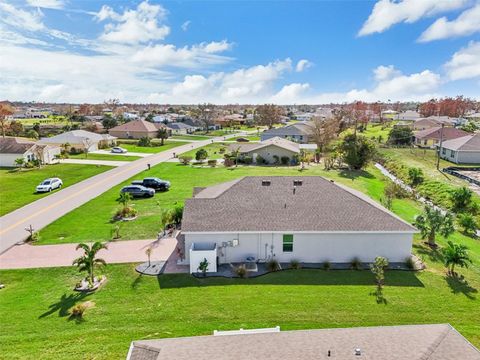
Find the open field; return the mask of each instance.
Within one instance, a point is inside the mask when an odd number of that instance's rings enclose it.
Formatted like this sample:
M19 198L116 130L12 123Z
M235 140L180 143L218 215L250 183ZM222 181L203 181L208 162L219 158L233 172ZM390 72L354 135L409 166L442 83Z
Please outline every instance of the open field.
M138 156L136 156L105 154L89 153L87 158L84 154L69 155L68 157L72 159L89 160L99 160L120 161L132 161L142 158Z
M137 145L138 141L128 141L122 140L118 142L119 146L126 149L130 152L149 153L157 153L171 149L178 146L185 145L185 142L166 141L162 147L159 142L153 142L154 146L148 147L142 147Z
M379 124L368 124L366 129L361 132L357 129L357 135L361 135L373 140L377 141L380 135L382 139L382 143L385 143L388 139L390 130L391 130L396 122L392 121L383 125ZM342 133L344 134L353 133L353 129L349 128Z
M50 177L57 177L61 178L65 187L83 180L110 169L112 167L104 166L81 165L75 164L56 164L44 166L39 169L27 169L19 171L5 168L0 168L0 215L4 215L40 198L48 195L48 193L40 194L35 193L35 187L43 180Z

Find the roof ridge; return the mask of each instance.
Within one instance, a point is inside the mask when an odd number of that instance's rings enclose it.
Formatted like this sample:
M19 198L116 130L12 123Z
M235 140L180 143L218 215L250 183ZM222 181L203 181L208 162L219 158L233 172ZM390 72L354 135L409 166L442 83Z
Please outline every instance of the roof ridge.
M427 360L431 358L431 357L435 352L446 337L450 332L452 328L449 324L448 324L446 329L439 336L427 349L426 353L421 356L420 360Z

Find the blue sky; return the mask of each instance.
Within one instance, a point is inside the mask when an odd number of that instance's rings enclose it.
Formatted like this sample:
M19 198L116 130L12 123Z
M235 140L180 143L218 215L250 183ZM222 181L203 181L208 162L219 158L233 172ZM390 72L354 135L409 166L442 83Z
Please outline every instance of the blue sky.
M480 0L283 1L164 1L30 0L0 0L0 99L57 102L101 102L110 98L117 98L124 102L189 103L209 102L222 103L322 103L361 100L371 101L424 100L433 97L463 95L480 98Z

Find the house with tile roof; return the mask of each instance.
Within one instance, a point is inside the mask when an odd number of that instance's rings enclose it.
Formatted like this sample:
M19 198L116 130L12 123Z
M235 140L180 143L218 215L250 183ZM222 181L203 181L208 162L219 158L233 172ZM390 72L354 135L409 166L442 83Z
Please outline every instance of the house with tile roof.
M210 259L218 259L215 263L224 264L242 262L249 256L263 262L273 258L281 262L288 262L294 259L306 263L319 263L327 261L334 263L349 263L355 256L363 262L371 262L378 256L384 256L391 262L404 262L410 255L415 228L361 193L318 176L287 176L257 177L251 176L205 188L195 188L193 197L185 202L182 224L184 243L185 264L189 264L193 273L199 265L190 261L191 251L209 249Z
M22 158L25 163L31 161L38 160L43 164L51 164L56 162L56 156L61 154L61 148L53 145L41 144L32 140L18 137L6 137L4 138L0 138L0 167L15 167L17 159Z
M445 141L454 139L468 135L469 133L460 129L452 127L444 127L438 126L415 132L414 137L414 144L421 147L436 148L439 143L441 138Z
M261 140L264 141L270 139L274 137L279 137L300 143L308 143L310 139L312 131L312 126L311 122L299 122L293 124L282 127L269 129L261 133Z
M280 331L279 327L268 329L258 329L231 331L215 331L213 335L191 337L142 340L132 342L126 360L149 360L172 359L180 360L245 359L261 358L267 360L313 359L322 360L336 359L349 360L406 360L480 360L480 351L449 324L427 324L425 325L404 325L304 330Z
M99 134L84 130L73 130L51 137L42 138L37 142L40 144L44 144L62 147L67 143L69 149L75 148L78 151L87 151L89 152L114 145L117 138L108 134Z
M443 142L440 151L440 157L446 160L459 164L480 164L480 133L476 133Z
M138 139L146 137L152 138L156 138L159 128L166 128L164 124L160 123L154 123L144 120L133 120L109 129L109 134L115 137L125 139Z

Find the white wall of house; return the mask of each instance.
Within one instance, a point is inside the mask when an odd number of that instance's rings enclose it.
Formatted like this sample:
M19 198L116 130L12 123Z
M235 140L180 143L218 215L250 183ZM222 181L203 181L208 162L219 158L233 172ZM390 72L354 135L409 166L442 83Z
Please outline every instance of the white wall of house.
M15 167L16 165L15 160L19 158L23 158L24 157L23 154L17 154L1 153L0 156L0 167Z
M258 155L256 156L260 156L268 161L268 163L273 164L275 155L279 157L279 163L281 160L281 156L285 156L292 160L292 158L296 153L284 148L278 146L272 145L248 152L247 154L255 159L254 153Z
M191 245L188 252L189 254L190 273L194 273L199 272L198 267L199 269L200 264L205 258L208 262L207 272L217 272L217 250L194 250ZM212 242L207 242L210 243Z
M185 248L190 249L192 242L215 242L217 246L217 254L220 263L243 262L247 256L253 256L258 259L265 259L272 256L282 262L287 262L293 259L309 263L326 261L335 262L350 262L355 256L364 262L372 262L376 256L384 256L392 262L403 262L411 253L413 234L409 233L304 233L286 232L284 233L185 233ZM283 234L293 234L293 252L283 252ZM223 243L238 239L238 246L232 247L222 247ZM187 254L187 264L189 259Z
M459 164L480 164L480 151L458 151L445 148L441 148L440 155L443 159Z

